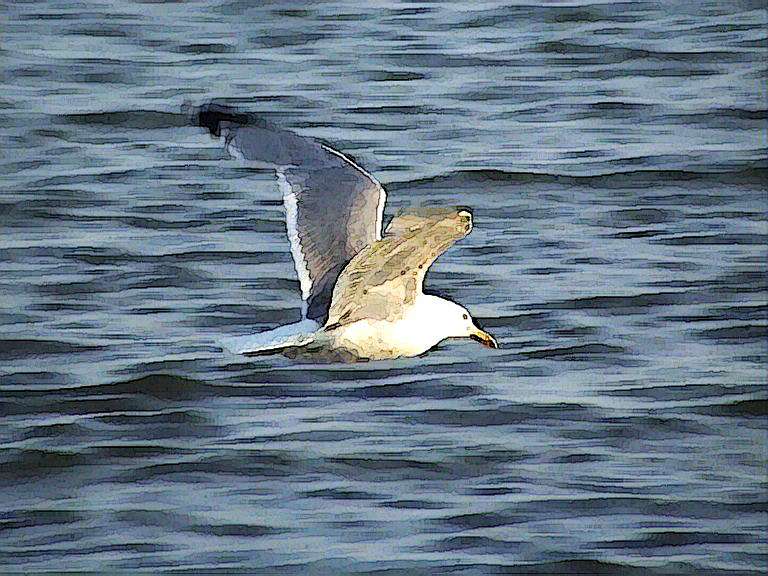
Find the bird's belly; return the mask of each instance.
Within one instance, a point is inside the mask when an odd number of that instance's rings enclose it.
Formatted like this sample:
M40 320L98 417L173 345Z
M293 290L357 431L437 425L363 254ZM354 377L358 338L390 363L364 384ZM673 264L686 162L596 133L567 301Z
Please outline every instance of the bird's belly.
M377 359L386 359L404 356L414 356L424 353L437 343L423 331L423 327L416 326L411 322L404 321L394 322L363 320L337 328L334 335L334 347L341 348L351 351L360 358Z

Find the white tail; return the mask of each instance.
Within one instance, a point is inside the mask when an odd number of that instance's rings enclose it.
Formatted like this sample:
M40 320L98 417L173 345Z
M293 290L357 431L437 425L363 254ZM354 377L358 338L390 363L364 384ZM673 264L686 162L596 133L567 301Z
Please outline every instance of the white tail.
M313 320L305 319L299 322L282 326L275 329L256 334L224 338L220 342L223 347L235 353L242 354L263 352L267 353L271 351L276 352L284 348L303 346L312 342L318 329L321 325Z

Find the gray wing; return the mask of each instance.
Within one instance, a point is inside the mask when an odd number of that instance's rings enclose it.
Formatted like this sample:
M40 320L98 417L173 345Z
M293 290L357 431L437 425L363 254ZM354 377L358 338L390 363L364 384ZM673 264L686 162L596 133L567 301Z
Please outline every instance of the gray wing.
M386 192L376 179L340 152L316 141L273 126L257 117L216 104L210 104L197 109L196 124L208 128L213 136L224 137L228 151L234 156L259 164L272 166L276 171L285 206L288 236L304 302L303 316L323 322L327 315L335 283L341 271L356 254L380 238Z
M453 207L434 209L423 209L402 214L393 218L383 237L357 254L343 271L336 284L326 326L346 324L365 319L393 320L401 315L404 307L412 303L421 292L425 275L430 265L455 242L469 234L472 228L472 214L467 208Z

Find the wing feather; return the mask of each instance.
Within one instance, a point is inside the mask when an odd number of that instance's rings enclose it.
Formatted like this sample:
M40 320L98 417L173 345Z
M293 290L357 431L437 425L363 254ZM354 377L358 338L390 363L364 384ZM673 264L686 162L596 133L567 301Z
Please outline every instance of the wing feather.
M196 123L207 128L213 136L223 137L231 155L261 165L269 165L276 169L280 189L283 194L288 235L295 267L300 283L303 302L303 317L323 321L327 315L335 283L342 270L358 252L380 239L386 192L376 179L345 155L324 144L276 127L256 116L214 103L197 108Z
M326 326L346 324L363 319L382 319L393 320L401 314L404 307L414 301L421 292L426 271L437 258L454 243L468 234L472 226L471 214L466 208L449 208L414 211L396 216L389 225L383 238L358 253L345 268L336 282Z

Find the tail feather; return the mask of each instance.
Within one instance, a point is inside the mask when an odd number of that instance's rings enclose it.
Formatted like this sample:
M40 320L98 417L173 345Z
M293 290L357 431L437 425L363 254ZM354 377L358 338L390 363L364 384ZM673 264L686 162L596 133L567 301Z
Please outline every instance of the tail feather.
M277 353L286 348L302 347L314 341L316 332L320 328L320 324L312 320L305 319L299 322L282 326L275 329L256 334L225 338L220 341L222 346L233 353L242 354L261 354Z

